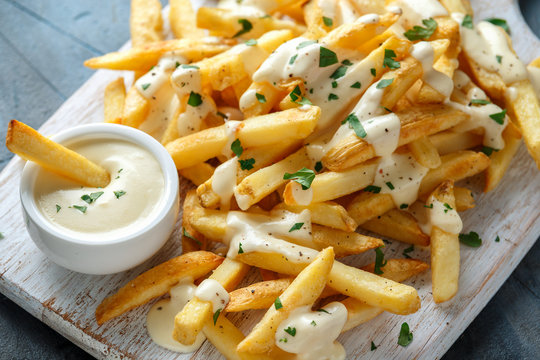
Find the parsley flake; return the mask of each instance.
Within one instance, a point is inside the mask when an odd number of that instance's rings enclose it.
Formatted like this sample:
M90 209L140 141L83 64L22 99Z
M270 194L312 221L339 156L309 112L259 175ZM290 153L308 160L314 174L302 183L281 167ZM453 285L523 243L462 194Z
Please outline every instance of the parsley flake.
M398 340L398 344L404 347L408 346L412 341L413 339L413 333L409 331L409 326L405 321L401 326L401 328Z
M348 115L346 119L342 121L342 125L343 124L347 122L349 123L349 127L353 129L356 135L360 138L364 138L368 135L367 134L364 128L358 118L354 113L352 113Z
M283 306L279 297L277 297L274 302L275 309L278 310L282 308Z
M288 328L284 329L285 332L294 337L296 334L296 328L292 327L291 329L290 325Z
M371 351L373 351L377 349L378 347L373 343L375 342L371 341Z
M394 190L395 188L391 182L387 182L385 183L390 190Z
M375 78L376 74L376 69L375 68L371 68L370 71L373 77L374 76Z
M392 83L394 79L392 78L390 79L382 79L377 83L376 88L378 89L382 89L387 87Z
M495 239L495 242L500 242L500 237L497 235Z
M57 214L61 209L61 206L57 204L56 205L56 210Z
M444 203L443 206L445 207L444 212L445 213L446 213L450 210L454 210L453 209L448 203Z
M494 151L496 152L500 150L496 149L487 146L483 146L481 150L485 155L490 156Z
M321 46L320 48L319 67L325 67L338 63L338 59L336 53L326 48Z
M253 39L251 39L247 41L246 40L245 45L249 46L253 46L257 45L257 40Z
M266 103L266 98L263 94L257 93L256 92L256 97L259 102L262 103Z
M255 163L255 159L253 158L248 158L250 159L241 160L239 159L238 161L242 170L249 170L253 169Z
M302 42L298 45L297 45L296 49L298 50L310 45L317 43L317 41L315 40L307 40Z
M202 96L199 94L192 91L191 90L190 95L188 101L188 105L193 106L191 107L196 107L202 104Z
M239 18L238 23L242 25L242 29L236 33L233 37L238 37L252 30L253 26L251 22L249 20L245 19L240 19Z
M346 74L347 70L347 66L345 65L340 65L330 76L330 78L335 79L335 80L342 77Z
M333 25L333 20L330 18L323 16L322 18L324 25L328 27L332 27Z
M309 323L313 326L316 326L317 325L315 321L313 319L311 323Z
M403 250L403 253L402 253L405 258L409 258L410 260L411 256L407 255L411 252L414 251L414 245L411 245L411 246Z
M200 69L199 67L195 65L183 64L180 66L185 69Z
M337 88L338 87L338 83L335 81L334 80L331 84L332 88Z
M489 117L499 124L502 125L504 124L504 120L506 115L507 110L505 108L502 112L493 114L490 114Z
M301 223L296 223L290 228L289 232L295 231L296 230L300 230L304 224L303 222Z
M243 152L243 148L241 144L240 139L235 139L232 143L230 149L231 147L231 151L237 156L241 156Z
M85 194L81 196L81 199L89 204L90 204L97 200L104 192L102 191L98 192L91 193L90 195Z
M303 190L305 190L309 189L315 177L315 172L312 170L308 169L304 167L296 172L291 174L292 173L285 173L283 177L284 180L291 180L295 181L301 185Z
M216 114L224 119L228 119L228 116L225 114L219 111L217 111Z
M223 309L218 309L213 315L213 320L214 326L215 326L222 310Z
M465 27L469 29L473 29L473 23L471 15L467 14L464 18L461 24L461 26Z
M376 254L376 256L374 268L374 273L378 275L384 274L380 267L384 267L387 263L388 262L384 260L384 254L381 249L381 247L377 247L375 250Z
M344 60L340 63L346 66L351 66L353 64L350 60L346 59Z
M289 65L292 65L294 63L298 56L298 54L295 54L295 55L291 57L289 61Z
M361 83L357 81L358 82L356 82L349 87L353 88L357 88L357 89L361 88Z
M147 84L142 84L141 86L143 90L147 90L150 86L151 84L149 83L145 83Z
M472 231L468 234L459 234L459 240L464 244L471 247L477 247L481 246L482 242L481 238L479 236L477 232Z
M321 312L323 312L329 314L331 314L326 310L321 308L316 311Z
M121 196L122 196L126 194L126 192L122 190L118 191L114 191L114 194L118 200Z
M510 35L511 35L510 27L508 25L506 20L497 18L488 18L484 20L502 28Z
M87 208L88 207L84 206L73 205L73 209L74 208L82 212L82 213L86 213Z
M278 341L281 342L287 343L288 339L287 341L287 338L282 338Z
M470 102L470 106L471 104L478 105L484 105L491 104L491 102L487 100L481 99L471 99Z
M337 100L339 99L338 95L331 93L328 96L328 101Z
M244 253L244 251L242 247L242 243L239 243L239 247L238 254L240 254Z
M314 168L316 172L320 172L323 168L322 162L321 161L317 161L315 164Z
M390 69L396 69L400 68L400 63L398 62L393 59L397 56L393 50L389 49L385 49L384 56L383 64L383 68L386 67Z
M363 190L366 191L374 193L380 193L381 189L381 187L372 185L369 185Z
M186 231L185 227L183 227L182 230L182 234L183 236L188 238L194 241L200 246L202 246L202 243Z
M432 17L428 19L423 19L422 22L425 28L420 26L415 26L411 29L407 30L404 34L404 36L411 41L419 40L424 39L428 39L434 32L437 28L438 24Z
M503 63L502 62L502 56L500 55L496 55L496 59L499 64Z
M409 205L405 203L402 204L398 207L401 209L406 209Z

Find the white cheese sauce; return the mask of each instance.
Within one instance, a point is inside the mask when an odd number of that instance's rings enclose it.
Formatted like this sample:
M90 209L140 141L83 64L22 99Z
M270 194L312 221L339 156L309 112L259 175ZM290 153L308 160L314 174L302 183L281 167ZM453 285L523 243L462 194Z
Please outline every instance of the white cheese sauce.
M321 309L325 311L311 311L309 306L298 308L292 311L288 318L280 323L275 335L275 344L281 349L289 353L298 354L298 359L313 360L344 360L346 356L343 346L336 341L347 320L348 313L346 308L341 302L332 302Z
M472 29L460 25L461 44L466 54L486 69L498 73L507 85L527 78L527 72L525 67L510 47L504 30L500 27L486 21L477 23ZM460 24L462 24L465 15L461 13L452 13L452 18Z
M436 199L429 204L428 214L431 226L435 226L444 231L453 234L459 234L462 229L462 223L461 219L456 210L449 205L450 204L443 203Z
M230 207L230 201L234 192L234 189L236 185L238 166L238 157L234 157L219 165L212 176L212 189L220 198L221 210L228 210Z
M311 187L307 189L304 190L300 184L295 181L291 182L292 191L292 195L297 205L307 206L311 204L313 197L313 188Z
M359 15L358 11L356 9L352 3L348 0L342 0L337 3L338 10L337 8L337 20L336 24L340 25L354 22L358 19Z
M206 338L201 331L198 335L193 345L184 345L173 339L174 320L177 313L181 311L187 303L194 295L196 287L193 283L193 279L183 279L181 282L170 290L170 298L160 300L153 305L147 314L146 323L147 330L150 336L155 343L169 350L182 353L188 353L196 351L202 344Z
M433 68L434 58L434 52L433 48L429 42L422 41L413 45L411 56L415 58L421 62L423 70L423 76L422 80L438 92L448 98L452 92L454 85L452 79L445 74L438 71Z
M317 4L321 10L323 16L329 18L333 20L335 20L336 12L336 8L337 2L334 0L318 0Z
M212 312L215 313L216 311L224 309L228 303L230 298L228 293L219 282L213 279L204 279L199 285L195 291L194 295L201 301L209 301L212 305Z
M237 136L236 135L243 125L243 121L233 120L227 120L225 123L225 128L227 140L226 144L222 150L222 154L229 159L232 155L233 157L233 152L231 148L232 143L236 140Z
M76 183L46 170L40 170L37 176L34 194L38 206L42 214L58 229L78 238L89 239L110 239L124 236L128 232L134 232L146 225L159 209L158 205L162 200L164 185L164 177L159 163L151 153L137 145L127 141L107 139L75 142L68 147L106 169L110 173L111 181L105 188L83 187Z
M170 52L163 55L160 59L157 65L151 68L151 70L141 77L135 82L135 86L141 95L148 99L152 99L152 96L166 83L168 83L173 70L177 68L180 64L184 64L188 61L183 57L172 52Z
M382 157L378 166L373 184L373 186L380 188L380 193L386 194L390 194L397 208L404 204L408 205L412 204L418 197L418 190L422 180L427 173L429 169L419 164L411 154L389 154L391 155Z
M312 242L311 228L311 216L309 210L305 210L298 214L292 213L285 211L275 212L273 217L271 217L234 211L229 212L227 218L227 229L226 240L229 244L229 249L227 256L234 259L239 253L262 252L278 253L283 255L290 261L299 263L310 262L315 258L318 252L305 246L296 245L287 241L277 238L277 236L295 240L304 244L308 244ZM299 230L292 230L296 224L301 224Z
M400 133L401 125L399 117L394 113L378 116L361 122L367 135L364 139L375 148L374 149L377 156L381 156L383 157L392 154L398 145Z

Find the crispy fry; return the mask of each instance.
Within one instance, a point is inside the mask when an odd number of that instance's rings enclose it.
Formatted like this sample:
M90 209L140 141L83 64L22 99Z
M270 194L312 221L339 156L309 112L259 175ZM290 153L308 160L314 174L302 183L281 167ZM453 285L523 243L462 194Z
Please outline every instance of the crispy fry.
M162 40L163 36L162 31L163 22L161 12L161 3L157 0L131 0L131 6L130 27L132 46L136 47L137 46Z
M169 20L172 32L176 38L184 38L197 39L204 36L204 32L202 29L198 29L196 25L196 15L189 0L170 0L169 3L170 8L169 11Z
M429 136L430 141L437 149L440 156L445 155L462 150L465 150L473 148L482 144L483 136L472 132L459 133L448 130L447 131L443 131L433 135Z
M283 293L292 282L294 278L282 278L280 279L265 281L253 284L246 287L235 290L230 293L230 299L225 311L230 312L237 312L252 309L268 309L274 302L276 298Z
M104 187L110 182L110 175L105 169L77 153L45 137L30 127L16 120L11 120L8 126L6 137L6 147L12 152L27 160L31 161L50 171L68 178L80 184L93 187Z
M332 246L335 250L336 257L342 257L359 253L385 245L382 240L353 232L347 232L316 225L312 225L313 241L318 251L328 246Z
M392 209L387 212L363 223L361 227L374 233L406 243L423 246L429 245L430 239L420 228L415 218L406 212L395 209Z
M190 180L194 184L198 186L202 184L210 178L214 172L215 168L211 165L207 163L200 163L190 167L179 170L179 174L184 177Z
M143 123L147 116L150 109L150 104L148 100L139 93L135 86L132 86L128 91L125 100L122 118L122 124L136 128L137 128Z
M408 147L412 154L415 158L417 162L423 166L431 169L439 167L441 163L441 159L437 150L428 137L423 137L409 143Z
M203 276L223 262L223 258L210 252L199 251L182 255L169 260L143 273L129 282L113 295L103 300L96 310L96 317L97 323L101 325L105 322L166 293L182 278L190 277L195 279Z
M296 213L299 213L305 209L310 210L313 223L349 232L353 232L357 227L357 223L348 214L344 207L336 203L328 201L330 202L313 203L308 206L290 205L283 203L278 204L274 209L278 209L285 210Z
M120 124L122 120L122 116L123 112L126 94L124 82L124 78L120 77L108 84L105 89L104 98L104 122Z

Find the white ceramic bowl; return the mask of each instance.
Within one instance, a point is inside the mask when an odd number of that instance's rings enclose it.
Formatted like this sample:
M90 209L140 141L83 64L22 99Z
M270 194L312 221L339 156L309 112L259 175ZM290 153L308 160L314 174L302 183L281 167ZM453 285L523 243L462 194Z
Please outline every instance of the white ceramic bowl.
M126 126L105 123L76 126L55 135L50 139L62 144L67 144L82 140L95 139L116 139L128 141L138 145L147 150L156 158L162 169L165 187L160 202L156 205L158 209L144 227L131 232L127 231L122 237L104 240L97 238L92 240L80 239L64 232L49 222L37 207L34 196L34 186L40 167L28 161L23 170L20 187L20 193L27 230L38 248L57 264L74 271L91 274L108 274L127 270L145 261L157 252L165 243L173 230L179 210L179 184L177 170L171 157L162 145L146 133Z

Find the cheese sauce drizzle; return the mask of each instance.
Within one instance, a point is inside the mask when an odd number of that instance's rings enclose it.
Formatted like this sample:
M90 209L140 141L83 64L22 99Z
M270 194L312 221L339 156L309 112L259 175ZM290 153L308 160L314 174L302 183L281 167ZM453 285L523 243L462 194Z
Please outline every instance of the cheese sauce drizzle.
M433 68L434 58L434 52L433 48L429 42L422 41L413 45L411 56L415 58L421 62L423 70L423 76L422 80L447 98L451 95L454 85L451 78Z
M344 360L346 355L345 351L342 345L335 341L340 334L346 322L348 313L346 308L341 302L332 302L321 309L325 311L311 311L309 306L298 308L292 311L288 318L281 322L275 335L275 345L287 352L297 354L299 359L312 360Z
M234 157L221 164L216 168L212 177L212 189L216 194L220 196L221 210L228 210L230 206L230 201L234 193L234 189L236 185L238 166L238 157Z
M435 226L446 232L453 234L459 234L462 229L462 222L460 217L455 209L450 207L447 203L443 203L436 199L428 205L429 209L429 218L431 226Z
M212 305L212 312L215 313L216 311L224 309L228 303L230 298L228 293L219 282L213 279L204 279L199 285L195 291L194 295L200 300L210 302Z

